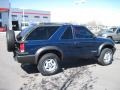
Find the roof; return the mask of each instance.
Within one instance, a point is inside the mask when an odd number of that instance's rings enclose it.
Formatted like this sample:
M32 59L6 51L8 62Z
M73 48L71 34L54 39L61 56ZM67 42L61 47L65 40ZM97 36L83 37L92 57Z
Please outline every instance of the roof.
M85 25L81 25L72 23L40 23L37 25L44 26L56 26L69 25L77 25L75 26L79 25L77 26L83 26Z

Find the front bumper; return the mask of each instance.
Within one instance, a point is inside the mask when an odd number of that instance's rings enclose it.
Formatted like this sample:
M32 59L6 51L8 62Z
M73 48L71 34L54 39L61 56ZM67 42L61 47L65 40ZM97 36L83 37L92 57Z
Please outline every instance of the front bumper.
M116 49L114 46L112 50L113 50L113 53L115 53Z

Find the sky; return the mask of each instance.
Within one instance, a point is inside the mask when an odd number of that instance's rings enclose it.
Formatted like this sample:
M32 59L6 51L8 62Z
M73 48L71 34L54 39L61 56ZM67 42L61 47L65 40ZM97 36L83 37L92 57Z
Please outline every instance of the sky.
M38 10L43 10L50 11L51 13L51 21L54 22L70 22L83 24L86 23L93 21L97 21L95 22L106 25L120 25L120 0L10 0L11 6L13 8L29 9Z

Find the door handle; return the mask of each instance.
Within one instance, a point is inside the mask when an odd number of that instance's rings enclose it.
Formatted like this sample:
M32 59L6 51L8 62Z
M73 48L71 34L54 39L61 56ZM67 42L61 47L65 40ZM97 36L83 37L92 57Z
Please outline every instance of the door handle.
M82 46L80 45L81 44L76 42L74 43L76 48L82 48Z

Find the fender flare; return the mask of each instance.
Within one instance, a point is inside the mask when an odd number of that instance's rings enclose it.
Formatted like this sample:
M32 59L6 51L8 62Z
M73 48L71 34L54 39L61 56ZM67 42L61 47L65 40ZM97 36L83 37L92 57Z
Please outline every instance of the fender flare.
M37 64L39 56L40 55L44 52L46 51L53 50L60 52L60 53L62 57L61 57L63 60L63 54L62 50L55 46L45 46L47 47L43 47L37 50L37 52L35 54L35 63Z
M114 47L114 44L107 42L102 44L101 44L98 49L98 53L97 56L99 56L101 52L102 49L106 46Z

